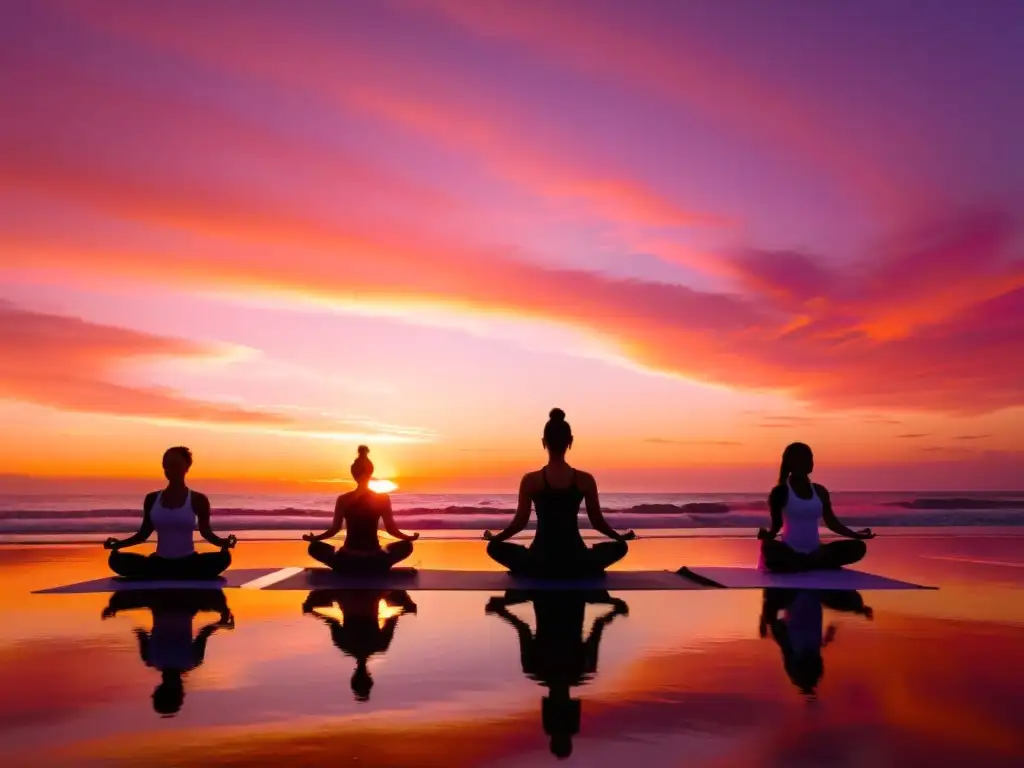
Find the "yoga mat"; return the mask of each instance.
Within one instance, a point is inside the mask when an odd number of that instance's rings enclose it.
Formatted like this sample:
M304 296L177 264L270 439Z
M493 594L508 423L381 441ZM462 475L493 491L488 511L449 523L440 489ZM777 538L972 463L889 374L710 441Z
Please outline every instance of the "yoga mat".
M210 580L131 580L113 576L39 590L34 594L67 594L106 593L129 590L214 589L237 588L242 587L271 573L277 573L279 569L263 568L259 569L239 569L226 571L221 578Z
M824 590L892 590L931 589L935 588L897 580L865 572L848 569L826 570L787 574L772 573L752 568L728 567L684 567L677 573L707 586L737 589L763 589L770 588Z
M482 591L501 592L507 590L557 590L570 591L593 590L699 590L709 587L670 571L612 571L603 576L577 579L546 579L515 576L503 571L473 571L396 569L388 573L376 575L347 575L337 574L325 568L307 569L283 569L279 581L268 575L261 589L278 590L349 589L356 590L394 589L428 591Z

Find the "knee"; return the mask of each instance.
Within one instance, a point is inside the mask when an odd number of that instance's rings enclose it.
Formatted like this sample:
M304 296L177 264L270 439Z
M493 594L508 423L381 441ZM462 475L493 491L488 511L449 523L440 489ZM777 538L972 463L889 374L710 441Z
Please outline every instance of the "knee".
M108 558L108 567L116 573L120 573L120 568L122 561L120 554L116 550L111 552Z
M850 547L851 555L855 561L862 559L867 554L867 544L862 540L853 540Z
M392 550L394 553L403 557L407 557L413 553L413 543L410 541L400 540L393 545Z
M312 557L316 559L319 553L322 553L323 543L318 541L310 542L307 548L307 553Z
M612 541L613 551L621 556L625 556L628 551L628 543L625 541Z
M487 554L493 558L500 552L501 548L501 542L492 540L487 543L486 550Z
M227 568L231 565L232 561L232 554L230 550L225 549L220 552L220 561L222 570Z

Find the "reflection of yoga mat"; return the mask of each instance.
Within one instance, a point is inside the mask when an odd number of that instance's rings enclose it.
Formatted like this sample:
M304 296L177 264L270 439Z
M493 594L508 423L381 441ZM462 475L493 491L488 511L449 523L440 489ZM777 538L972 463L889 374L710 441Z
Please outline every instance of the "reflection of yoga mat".
M35 591L37 594L106 593L130 590L213 589L238 588L245 586L271 573L276 573L279 569L262 568L260 569L246 569L228 570L219 579L205 580L131 580L119 577L108 577Z
M347 575L337 574L325 568L308 569L282 569L280 581L269 575L261 588L275 590L349 589L355 590L392 589L428 591L502 591L514 589L531 590L698 590L708 587L670 571L611 571L603 576L577 579L546 579L515 576L503 571L473 571L396 569L388 573L376 575Z
M769 588L827 590L884 590L935 589L927 587L850 569L826 570L787 574L772 573L752 568L726 567L683 567L678 574L708 586L738 589L762 589Z

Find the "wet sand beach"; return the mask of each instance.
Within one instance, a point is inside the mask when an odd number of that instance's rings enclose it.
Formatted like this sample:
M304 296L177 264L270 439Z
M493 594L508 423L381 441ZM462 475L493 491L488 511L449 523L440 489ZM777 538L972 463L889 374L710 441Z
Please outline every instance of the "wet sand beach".
M503 609L529 627L525 651L516 626L487 604L498 594L410 592L406 604L390 595L320 595L318 608L307 592L224 590L232 621L210 631L199 665L181 675L176 712L162 714L172 682L153 700L163 679L155 650L144 650L139 636L186 639L221 620L216 609L154 632L163 605L121 610L104 620L109 594L37 595L32 590L107 575L99 546L0 546L0 573L4 582L0 631L0 744L6 765L248 765L489 766L553 764L570 743L569 765L878 765L1019 765L1024 756L1021 650L1024 645L1024 535L932 531L886 539L882 530L862 569L941 588L936 591L862 592L870 616L811 605L811 636L820 614L821 668L793 662L796 633L784 643L776 626L761 633L761 591L622 592L601 603L528 601ZM636 540L620 569L654 569L688 564L751 565L755 543L728 538L669 539ZM490 569L479 541L420 541L412 561L420 568ZM242 542L235 554L235 568L310 565L300 542ZM371 681L354 674L361 654ZM596 622L600 642L584 643ZM537 616L549 625L538 634Z

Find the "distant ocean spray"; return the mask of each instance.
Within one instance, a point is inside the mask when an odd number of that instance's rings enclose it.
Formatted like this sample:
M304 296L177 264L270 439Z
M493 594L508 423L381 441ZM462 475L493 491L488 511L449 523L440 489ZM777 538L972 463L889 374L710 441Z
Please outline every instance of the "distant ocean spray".
M833 494L834 505L841 520L854 527L1018 526L1024 524L1024 493L921 493L853 492ZM139 524L141 499L131 495L22 495L0 494L0 536L39 537L77 535L84 539L101 534L130 532ZM617 528L673 530L758 527L767 524L765 494L612 494L602 496L602 503L610 523ZM334 500L324 495L246 496L224 494L210 497L214 507L214 525L217 530L238 532L259 531L289 539L296 531L321 530L329 524ZM410 531L463 531L499 529L507 523L516 503L512 494L397 494L392 499L401 526ZM581 513L581 527L588 527L585 513Z

